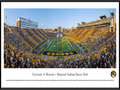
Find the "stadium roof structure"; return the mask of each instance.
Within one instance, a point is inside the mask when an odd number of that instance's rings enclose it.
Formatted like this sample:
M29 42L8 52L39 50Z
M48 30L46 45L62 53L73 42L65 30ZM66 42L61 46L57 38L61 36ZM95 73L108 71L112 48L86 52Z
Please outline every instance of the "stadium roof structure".
M82 24L79 24L78 27L84 27L97 25L103 24L110 23L113 18L114 17L109 17L107 18L102 19L95 21L91 22Z
M107 18L106 15L103 15L99 17L102 19Z

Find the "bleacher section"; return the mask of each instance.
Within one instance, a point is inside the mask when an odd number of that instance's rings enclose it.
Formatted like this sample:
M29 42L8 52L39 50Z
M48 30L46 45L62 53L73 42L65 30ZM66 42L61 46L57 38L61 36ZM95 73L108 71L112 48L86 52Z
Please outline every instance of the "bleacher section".
M110 21L114 21L113 17L109 17L109 18L102 19L88 23L80 24L78 26L73 32L68 33L64 33L65 35L65 37L70 38L73 40L74 40L85 45L89 48L89 51L94 51L99 49L100 50L102 48L104 48L106 43L110 43L108 42L111 41L115 40L116 34L116 30L111 31L110 28L111 30L111 24L112 22ZM115 28L115 24L114 22L112 27Z
M43 29L38 29L38 33L45 39L48 39L49 35L48 37L47 33L44 32Z
M103 26L110 25L111 21L111 19L114 17L110 17L108 18L102 19L95 21L83 24L79 24L77 28L81 28L90 27L96 27Z
M50 32L46 32L46 34L50 37L56 37L58 35L56 33Z
M39 29L28 29L20 28L12 26L9 26L9 27L13 33L18 39L19 40L21 40L21 43L27 48L31 51L35 46L39 44L45 40L49 38L43 30Z

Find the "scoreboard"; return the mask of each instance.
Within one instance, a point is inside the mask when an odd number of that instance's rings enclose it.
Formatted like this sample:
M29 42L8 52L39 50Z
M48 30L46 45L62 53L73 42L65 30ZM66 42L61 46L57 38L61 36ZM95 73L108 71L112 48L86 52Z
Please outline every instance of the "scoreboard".
M22 17L17 17L17 27L24 28L32 28L37 29L38 27L38 23L30 20L31 19L27 19Z

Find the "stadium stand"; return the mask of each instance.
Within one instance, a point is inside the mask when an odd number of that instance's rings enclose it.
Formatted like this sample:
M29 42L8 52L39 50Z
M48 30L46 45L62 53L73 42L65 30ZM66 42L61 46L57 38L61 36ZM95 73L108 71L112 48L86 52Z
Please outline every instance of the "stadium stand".
M56 35L58 34L54 33L54 31L50 29L46 29L45 32L47 35L47 36L52 37L56 37Z
M39 41L43 41L45 39L42 37L41 36L37 31L38 30L32 29L32 31L36 36L39 40Z
M84 46L84 49L85 53L77 54L69 56L64 56L60 59L58 59L58 57L44 55L42 54L38 55L31 52L33 49L38 48L36 51L43 51L50 43L51 42L49 38L55 38L57 34L50 30L36 29L27 29L4 25L4 32L5 30L4 37L5 40L4 45L4 67L7 68L115 68L116 66L116 26L113 14L112 16L107 18L106 16L100 17L101 19L99 20L87 23L78 24L77 28L73 31L68 32L64 33L64 38L68 39L68 40L74 48L79 49L77 45L78 44L74 44L76 41L80 46ZM37 46L41 45L39 44L43 44L39 47L35 47ZM11 28L10 29L9 31L7 27Z

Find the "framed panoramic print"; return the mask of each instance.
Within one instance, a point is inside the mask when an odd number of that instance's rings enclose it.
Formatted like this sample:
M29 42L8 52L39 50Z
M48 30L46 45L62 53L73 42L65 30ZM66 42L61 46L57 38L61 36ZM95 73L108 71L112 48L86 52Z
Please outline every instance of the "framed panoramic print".
M1 80L3 88L119 88L119 2L2 2L1 5L1 48L1 76L2 74Z

